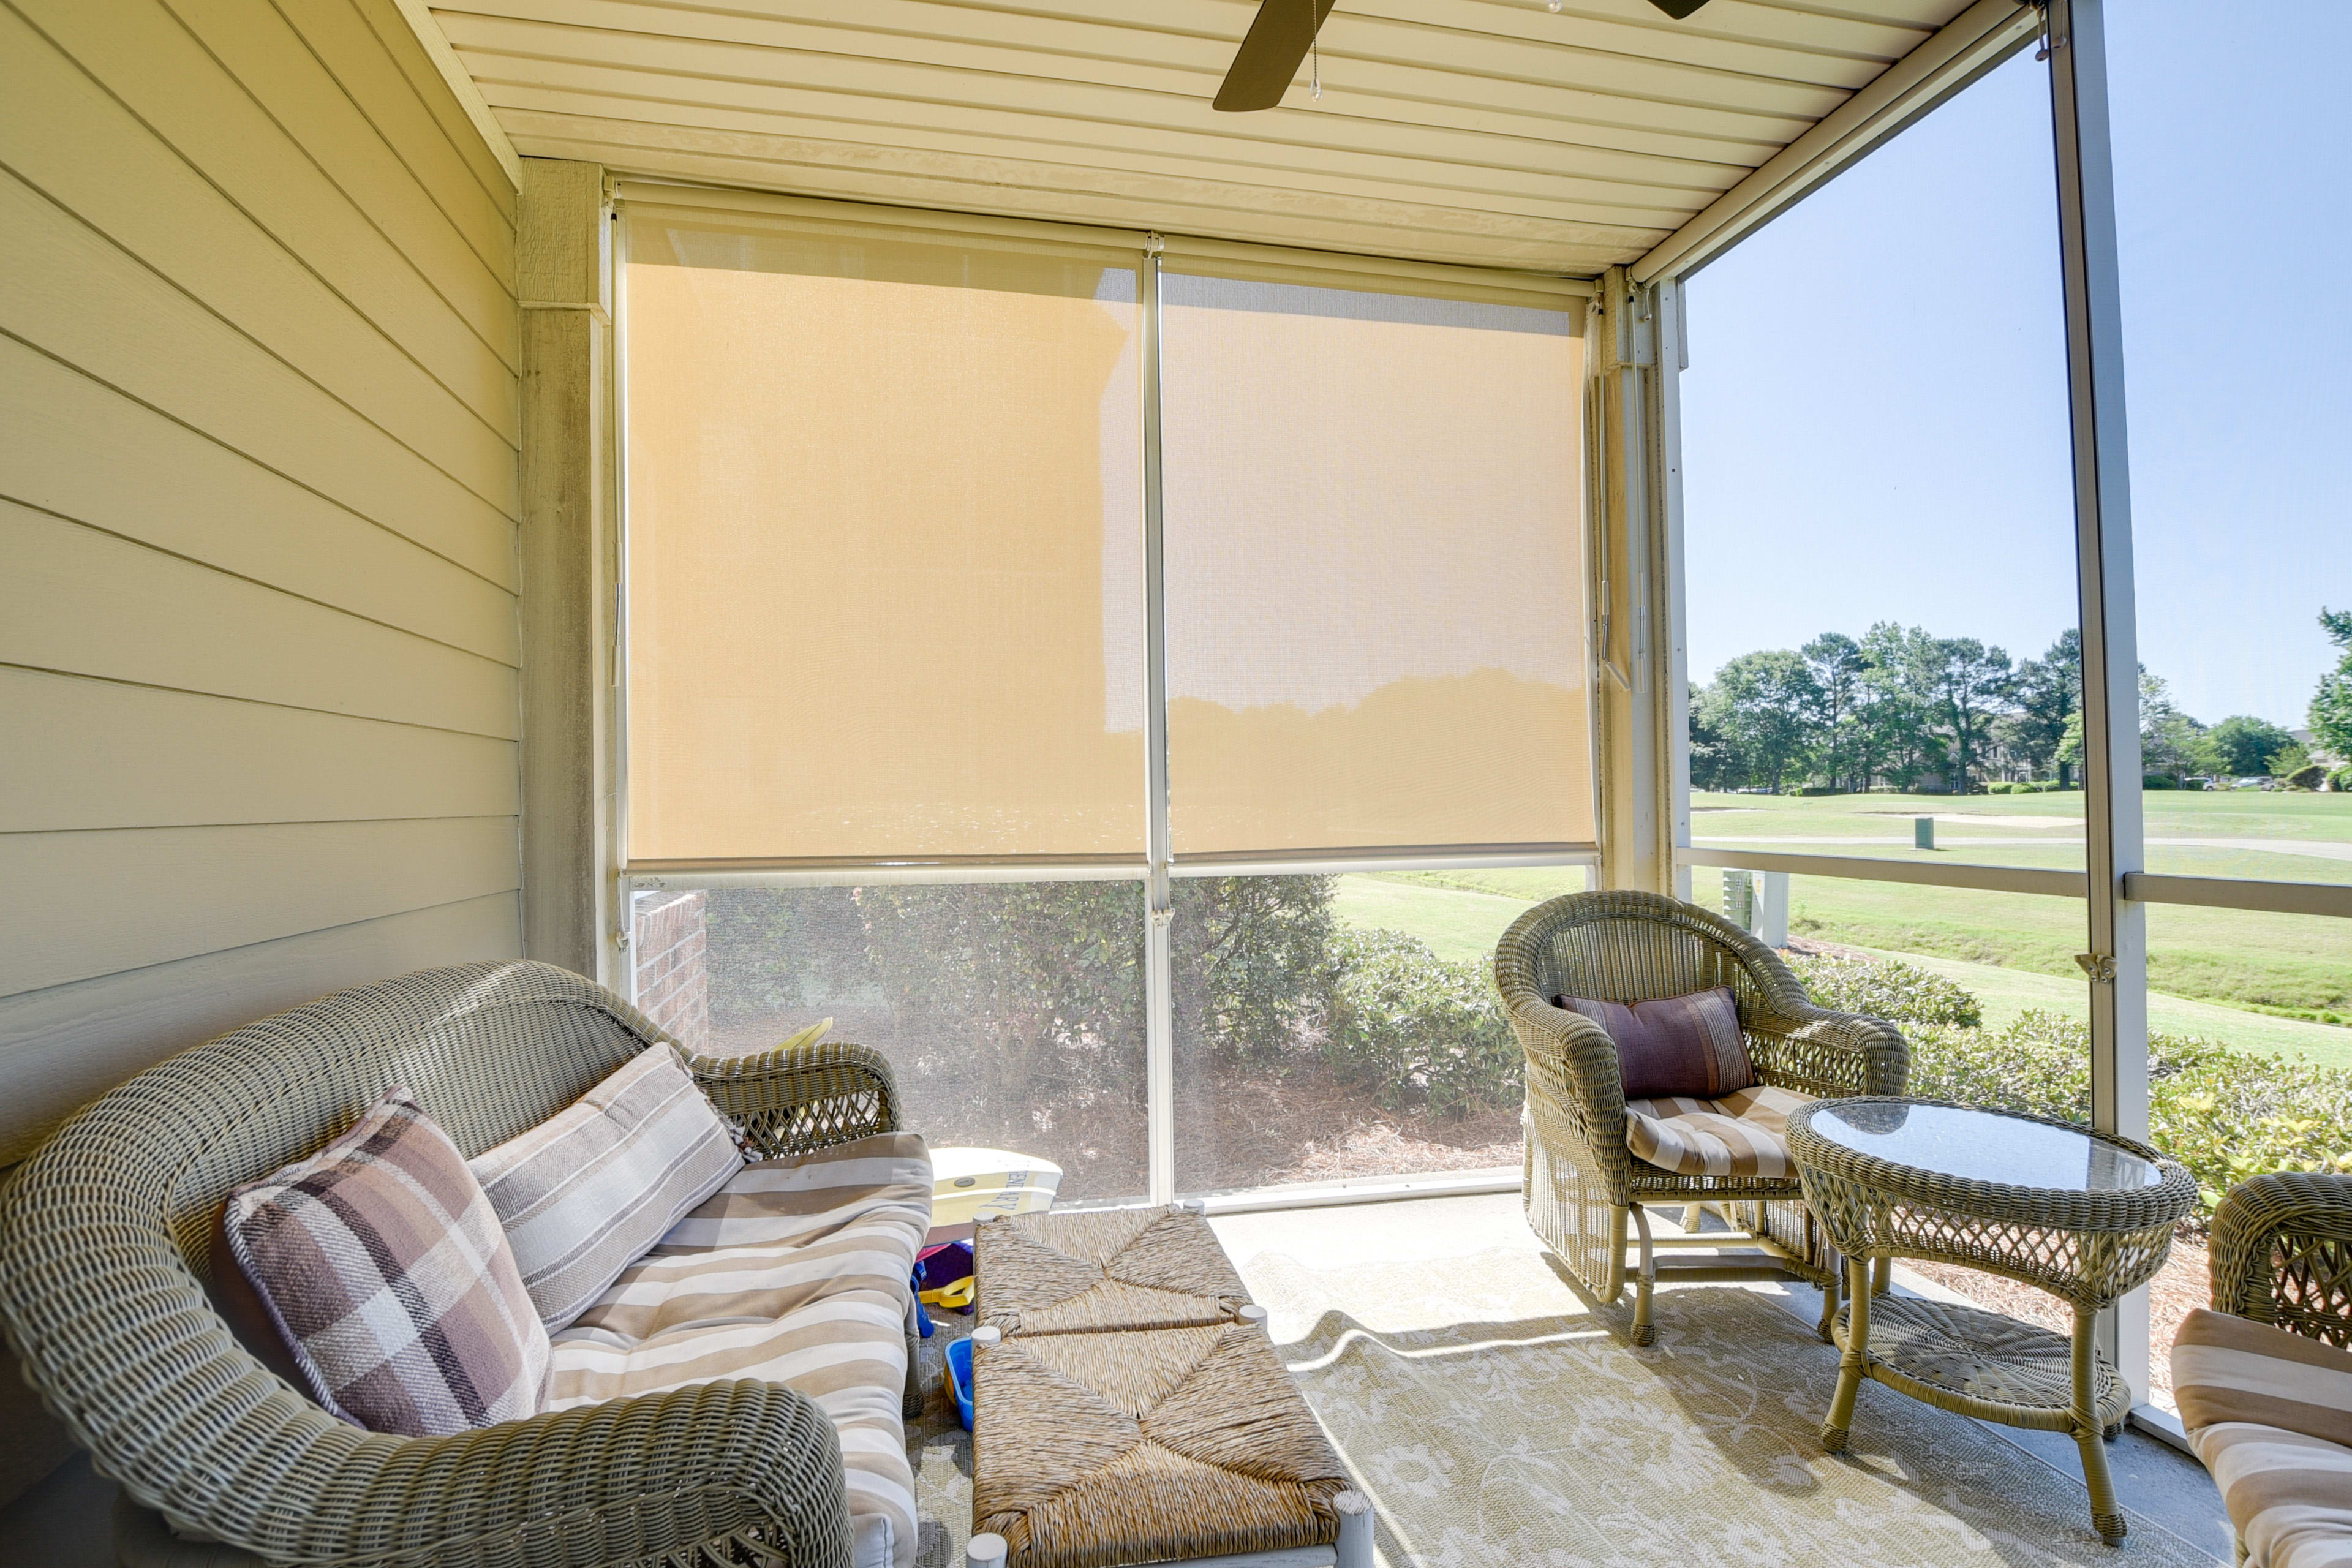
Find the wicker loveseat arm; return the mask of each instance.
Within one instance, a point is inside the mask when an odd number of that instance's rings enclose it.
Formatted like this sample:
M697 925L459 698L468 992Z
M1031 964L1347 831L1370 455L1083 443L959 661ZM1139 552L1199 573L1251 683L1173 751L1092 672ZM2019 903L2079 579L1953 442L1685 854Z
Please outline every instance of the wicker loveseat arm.
M286 1445L262 1444L275 1461L237 1473L186 1473L193 1487L173 1497L139 1500L274 1562L326 1564L603 1563L689 1553L702 1542L738 1531L759 1540L762 1561L818 1568L847 1568L852 1552L839 1446L830 1422L808 1397L781 1384L741 1380L608 1402L446 1437L405 1438L358 1433L282 1394Z
M1823 1008L1804 998L1801 989L1796 995L1774 994L1768 1009L1753 1006L1742 1021L1750 1037L1750 1053L1760 1076L1771 1083L1822 1098L1903 1094L1908 1083L1909 1047L1898 1027L1882 1019Z
M899 1095L887 1058L871 1047L843 1042L822 1042L737 1057L709 1057L685 1052L688 1069L719 1112L736 1127L753 1158L777 1158L804 1153L876 1133L898 1131L902 1125Z
M780 1384L740 1381L609 1402L444 1437L409 1438L365 1433L333 1418L261 1366L235 1342L162 1233L94 1214L80 1228L81 1247L57 1247L66 1231L37 1221L60 1203L97 1210L97 1195L58 1181L58 1169L37 1159L11 1184L1 1239L11 1339L35 1386L132 1498L173 1520L275 1561L319 1564L598 1563L682 1551L712 1535L756 1528L779 1562L828 1568L850 1562L840 1448L828 1419L806 1396Z
M2234 1185L2218 1205L2212 1220L2209 1260L2211 1305L2217 1310L2277 1326L2315 1340L2352 1349L2352 1174L2289 1173L2258 1175Z

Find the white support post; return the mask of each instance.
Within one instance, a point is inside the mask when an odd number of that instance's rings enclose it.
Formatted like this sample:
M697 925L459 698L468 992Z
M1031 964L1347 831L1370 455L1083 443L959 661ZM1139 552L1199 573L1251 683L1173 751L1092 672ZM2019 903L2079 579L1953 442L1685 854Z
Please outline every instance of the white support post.
M2148 1133L2145 906L2126 897L2126 878L2143 869L2139 704L2117 244L2108 115L2103 0L2052 0L2048 18L2059 219L2065 316L2082 637L2089 950L2081 960L2091 979L2091 1108L2095 1128L2141 1140ZM2101 1344L2137 1400L2149 1391L2148 1309L2145 1289L2100 1320Z
M1659 338L1656 375L1657 441L1664 539L1662 584L1665 787L1664 807L1669 850L1687 848L1691 843L1688 720L1689 684L1685 617L1685 572L1679 375L1689 364L1685 285L1677 279L1661 279L1654 286ZM1687 903L1692 896L1691 869L1670 853L1671 893Z
M1665 468L1661 443L1661 289L1633 282L1622 268L1611 268L1601 282L1595 371L1598 394L1591 405L1599 424L1593 543L1594 641L1600 740L1597 816L1604 888L1669 891L1675 887L1673 778L1676 752L1665 637L1668 560Z
M1776 950L1787 948L1789 934L1790 878L1787 872L1766 871L1759 874L1756 933L1764 944Z
M1170 1203L1175 1193L1171 847L1169 802L1161 434L1160 430L1161 260L1160 237L1154 235L1139 268L1142 407L1142 465L1146 612L1147 895L1146 957L1147 1061L1147 1176L1150 1200L1155 1204Z
M613 590L612 239L601 165L533 158L523 161L517 212L516 276L521 307L520 605L520 906L523 953L625 989L625 909L619 901L608 801L613 787L608 701L614 655L605 619Z

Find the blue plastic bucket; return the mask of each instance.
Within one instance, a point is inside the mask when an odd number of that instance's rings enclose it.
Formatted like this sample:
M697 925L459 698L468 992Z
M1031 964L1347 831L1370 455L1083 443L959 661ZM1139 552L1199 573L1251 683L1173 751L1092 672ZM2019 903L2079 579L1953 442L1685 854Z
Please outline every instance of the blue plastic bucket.
M967 1336L950 1341L945 1349L945 1361L949 1385L956 1403L961 1426L969 1432L973 1426L972 1365L972 1343Z

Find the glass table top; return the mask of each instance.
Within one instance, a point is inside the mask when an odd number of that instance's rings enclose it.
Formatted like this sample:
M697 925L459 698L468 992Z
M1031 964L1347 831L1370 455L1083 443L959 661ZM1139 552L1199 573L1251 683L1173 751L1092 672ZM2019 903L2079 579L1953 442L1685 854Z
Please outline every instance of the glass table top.
M1822 1110L1810 1119L1812 1131L1835 1145L1897 1165L1958 1178L2053 1191L2123 1192L2159 1185L2164 1174L2158 1166L2083 1130L2049 1125L1989 1110L1923 1104L1866 1103Z

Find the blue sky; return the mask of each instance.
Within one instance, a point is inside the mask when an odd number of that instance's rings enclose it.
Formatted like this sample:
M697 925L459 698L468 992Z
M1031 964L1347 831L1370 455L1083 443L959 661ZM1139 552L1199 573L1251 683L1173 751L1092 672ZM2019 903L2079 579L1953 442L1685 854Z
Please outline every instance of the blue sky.
M1683 378L1691 670L1700 679L1734 655L1890 618L2034 655L2075 617L2065 389L2046 69L2028 50L1704 270L1689 286L1690 369ZM2141 655L2186 710L2209 722L2242 711L2297 727L2318 674L2334 661L2315 613L2352 605L2352 111L2339 64L2352 54L2352 8L2326 0L2131 0L2108 5Z

